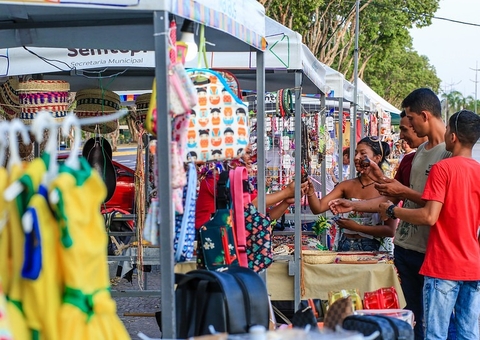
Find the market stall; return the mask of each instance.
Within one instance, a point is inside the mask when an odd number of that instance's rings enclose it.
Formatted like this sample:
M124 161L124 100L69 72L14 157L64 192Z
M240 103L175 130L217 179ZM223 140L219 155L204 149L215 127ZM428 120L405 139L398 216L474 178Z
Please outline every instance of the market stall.
M224 38L217 43L216 48L237 51L255 49L257 61L257 92L264 93L263 49L265 48L264 9L257 1L210 1L200 0L185 2L162 0L129 1L111 1L105 5L56 3L48 2L0 1L0 19L2 26L0 33L0 48L10 48L22 46L37 47L62 48L110 49L136 51L155 51L154 63L157 82L157 107L160 112L168 112L167 83L168 12L207 25L206 35L213 34ZM173 228L161 228L160 245L162 249L160 261L162 269L161 294L163 334L164 338L175 338L175 313L172 238ZM158 147L156 156L163 161L159 163L159 189L165 183L169 183L171 176L170 147ZM171 128L167 115L161 115L158 122L158 144L163 145L170 145ZM163 225L173 226L173 213L171 204L163 204L160 209L160 218ZM172 190L160 190L159 199L164 202L172 202ZM132 82L127 78L123 78L130 86L139 74L132 71Z
M255 93L263 93L255 89L258 81L255 75L257 68L261 66L255 58L252 51L236 53L214 50L207 52L207 60L210 68L227 70L233 73L238 80L242 90L252 94L252 107L258 112L268 112L269 118L264 115L257 115L257 132L271 130L272 124L266 124L266 119L271 119L272 111L275 111L276 91L280 89L289 89L293 97L293 112L304 113L301 93L307 93L318 94L317 106L320 106L321 98L328 89L325 79L325 69L322 65L301 41L300 35L266 16L265 21L265 34L268 45L265 55L265 92L274 93L271 100L267 94L265 100L259 100ZM301 114L292 114L289 118L281 119L277 117L276 121L283 123L287 120L290 127L288 138L284 145L289 145L295 141L301 140L301 130L293 127L302 125ZM293 156L293 149L288 148L288 165L296 164L289 169L295 174L296 182L300 184L302 143L295 143L295 156ZM257 133L257 167L265 170L268 157L266 147L266 138L272 138L262 133ZM261 171L257 175L257 185L259 189L259 210L264 212L265 186L265 173ZM295 300L300 300L300 254L293 259L295 271ZM295 231L296 239L300 248L301 229L297 227ZM279 152L279 146L270 139L269 144ZM300 211L300 200L296 201L296 211ZM296 223L301 224L300 217L299 213L295 217ZM194 67L196 63L192 61L185 65ZM296 196L300 198L300 190L298 186ZM209 42L215 43L215 40L208 39Z

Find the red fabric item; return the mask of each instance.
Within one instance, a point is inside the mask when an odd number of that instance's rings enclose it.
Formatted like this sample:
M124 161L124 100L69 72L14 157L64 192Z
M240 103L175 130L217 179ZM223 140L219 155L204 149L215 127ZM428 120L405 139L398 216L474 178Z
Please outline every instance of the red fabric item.
M195 227L197 230L205 223L210 220L211 216L215 211L215 196L216 188L219 176L217 175L215 176L212 175L208 176L200 182L200 186L196 203L196 210Z
M397 172L394 178L404 185L410 187L410 176L412 164L413 159L415 155L415 151L404 156L398 167Z
M419 274L439 279L457 281L475 281L480 280L480 250L478 238L478 231L480 223L480 215L478 207L480 206L480 188L477 177L480 172L480 165L475 159L458 156L445 159L433 165L430 171L422 197L424 200L441 202L443 205L437 222L431 227L426 250L425 258Z

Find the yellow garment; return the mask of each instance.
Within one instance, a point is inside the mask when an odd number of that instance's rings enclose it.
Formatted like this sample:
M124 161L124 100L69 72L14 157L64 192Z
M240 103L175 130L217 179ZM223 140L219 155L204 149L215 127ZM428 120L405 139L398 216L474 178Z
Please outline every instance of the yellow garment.
M13 201L5 204L8 210L8 220L2 235L0 248L1 250L0 263L7 267L2 273L5 277L5 292L7 300L7 311L12 329L14 339L30 339L30 334L24 317L22 305L22 291L20 273L23 262L23 257L24 235L19 216L19 211L17 207L17 202ZM23 171L23 165L14 165L10 172L10 179L9 183L12 183L20 177ZM22 197L17 198L21 203Z
M38 226L40 233L40 240L35 240L41 248L41 269L38 278L34 279L22 278L23 290L23 308L28 326L32 331L38 333L39 339L52 340L60 339L58 332L58 318L61 302L63 286L60 279L58 248L59 238L58 225L50 210L45 196L39 193L35 195L31 198L28 210L38 222ZM39 306L48 306L48 308L39 308Z
M39 184L47 170L46 165L49 161L48 155L44 155L43 159L39 158L32 161L19 181L26 187L33 186L30 190L36 192L29 200L27 210L31 213L38 225L40 239L35 238L34 246L41 247L41 266L39 276L35 279L22 277L22 298L24 315L28 326L32 334L31 338L54 340L58 339L58 315L61 302L62 287L60 281L60 277L58 261L58 247L59 235L57 223L49 207L47 199L47 189ZM35 233L32 228L32 233L25 237L33 237ZM39 306L48 306L48 308L39 308ZM23 247L26 255L26 247Z
M59 253L62 279L65 284L65 289L59 318L60 338L72 340L116 340L129 339L129 336L116 313L116 306L109 292L110 284L109 280L106 254L107 244L107 237L103 218L100 212L100 206L106 196L106 188L101 178L96 171L92 171L85 159L81 158L81 169L75 171L63 165L58 176L52 183L51 189L58 194L59 202L51 207L55 211L62 234L62 242Z
M6 228L8 217L8 208L2 194L0 194L0 279L2 280L3 286L5 293L9 291L10 284L9 283L9 279L11 276L11 271L9 258L10 258L9 252L10 248L8 245L9 236L8 235L8 228ZM4 193L8 183L8 173L6 169L0 166L0 193Z

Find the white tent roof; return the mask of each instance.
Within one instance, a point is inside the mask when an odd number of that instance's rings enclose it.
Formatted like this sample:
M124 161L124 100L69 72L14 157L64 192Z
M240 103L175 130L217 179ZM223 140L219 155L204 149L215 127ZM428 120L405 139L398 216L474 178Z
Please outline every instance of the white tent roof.
M328 94L329 97L342 98L353 103L354 99L354 86L349 82L345 79L344 75L330 67L324 64L322 64L326 69L326 79L327 85L330 89L330 92Z
M373 108L377 105L382 109L385 111L396 114L399 114L401 111L388 102L379 95L367 85L359 78L358 81L358 86L359 90L363 91L367 96L371 98L371 108Z
M269 17L265 17L265 36L268 44L264 55L264 59L266 72L266 91L272 91L284 87L291 87L294 82L294 74L288 71L298 70L302 70L308 79L304 79L304 91L318 94L318 90L324 92L326 84L325 78L326 72L323 66L302 43L302 38L300 34L282 25ZM207 59L211 68L236 70L235 74L242 84L242 88L250 89L256 80L249 71L253 71L257 67L256 63L255 52L207 52ZM187 67L197 67L197 61L196 60L186 64ZM217 43L207 37L207 41L214 44ZM207 50L211 49L207 44Z

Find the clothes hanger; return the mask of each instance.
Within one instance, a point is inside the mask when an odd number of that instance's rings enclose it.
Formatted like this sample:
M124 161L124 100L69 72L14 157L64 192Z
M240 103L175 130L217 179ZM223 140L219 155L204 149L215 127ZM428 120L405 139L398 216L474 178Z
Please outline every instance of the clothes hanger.
M19 154L17 133L20 132L23 144L28 144L31 142L29 136L28 131L24 124L18 119L14 119L9 123L9 143L10 157L8 163L7 169L10 170L16 165L20 165L22 161ZM8 202L12 201L16 197L23 191L23 186L20 182L16 181L5 190L4 195L4 199Z
M6 121L1 121L0 124L0 136L6 136L6 138L0 138L0 165L1 167L4 163L6 158L7 152L8 143L8 139L9 123Z
M43 184L48 184L57 176L58 172L58 165L57 161L58 147L57 143L58 137L58 125L53 117L50 112L46 111L40 111L35 118L32 125L31 130L35 137L36 141L40 144L43 140L43 134L45 129L48 129L49 133L49 137L45 149L45 153L49 154L49 160L48 169L42 181Z
M74 114L70 113L65 118L62 124L62 133L64 137L68 137L71 128L74 127L74 143L69 156L68 157L65 162L65 165L74 170L80 170L80 164L79 160L78 155L80 151L81 143L81 135L80 120Z

